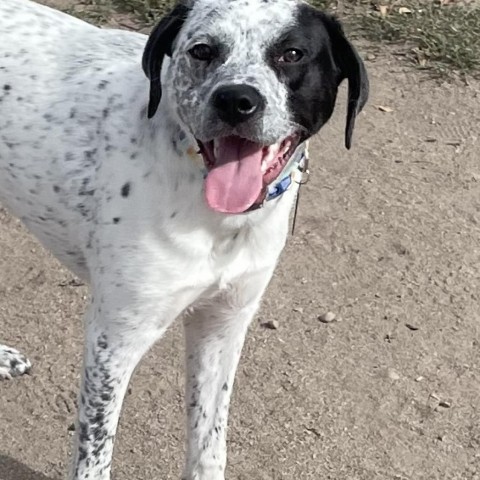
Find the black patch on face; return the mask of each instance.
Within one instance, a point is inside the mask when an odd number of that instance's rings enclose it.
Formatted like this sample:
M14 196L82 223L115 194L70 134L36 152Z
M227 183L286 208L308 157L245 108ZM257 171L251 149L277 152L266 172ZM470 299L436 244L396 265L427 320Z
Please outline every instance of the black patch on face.
M329 36L321 21L311 14L311 9L303 5L298 9L296 22L289 31L285 32L275 44L271 45L267 53L267 59L281 81L287 85L289 96L289 109L293 114L294 121L304 127L310 136L317 132L330 117L334 108L337 90L337 74L331 52ZM303 53L303 57L296 63L282 63L278 61L284 52L292 48L298 49Z
M349 90L346 137L345 142L349 149L356 114L363 108L368 96L368 79L363 63L353 47L346 39L339 23L335 18L303 3L297 9L291 29L284 31L281 35L267 50L267 61L276 73L279 79L286 84L289 95L289 110L293 116L293 120L305 129L304 135L306 139L317 132L328 121L334 109L338 87L343 79L348 78ZM304 55L296 62L291 63L279 61L284 53L290 49L298 50Z

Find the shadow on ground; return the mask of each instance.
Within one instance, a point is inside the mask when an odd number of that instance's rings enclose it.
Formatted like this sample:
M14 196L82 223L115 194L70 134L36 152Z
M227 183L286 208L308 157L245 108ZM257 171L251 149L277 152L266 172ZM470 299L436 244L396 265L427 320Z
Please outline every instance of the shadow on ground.
M11 457L1 454L0 455L0 480L59 480L56 478L48 477L40 473L33 470L28 466Z

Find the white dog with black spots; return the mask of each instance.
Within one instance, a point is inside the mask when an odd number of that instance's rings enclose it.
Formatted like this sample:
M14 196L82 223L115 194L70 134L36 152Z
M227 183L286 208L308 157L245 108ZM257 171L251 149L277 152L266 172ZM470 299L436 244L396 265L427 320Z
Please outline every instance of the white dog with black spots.
M85 347L77 426L70 480L109 480L115 434L123 399L131 374L144 354L179 315L183 317L186 339L187 385L187 456L183 476L184 480L223 480L226 463L226 433L229 402L244 339L286 240L290 212L296 196L299 173L305 169L305 144L333 114L338 85L347 78L349 86L345 143L349 149L355 119L368 97L368 80L364 65L335 19L298 0L201 0L181 2L155 28L149 38L137 33L101 29L27 0L0 0L0 200L60 260L91 287L91 300L85 319ZM0 345L0 377L19 376L29 370L30 362L16 350Z

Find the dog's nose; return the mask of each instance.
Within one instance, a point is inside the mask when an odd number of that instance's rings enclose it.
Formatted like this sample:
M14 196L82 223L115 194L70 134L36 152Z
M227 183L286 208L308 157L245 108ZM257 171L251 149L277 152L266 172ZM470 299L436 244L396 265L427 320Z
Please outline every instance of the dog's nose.
M217 111L220 119L232 126L242 123L252 117L255 113L263 111L265 107L265 100L257 89L248 85L230 85L218 88L213 95L213 105Z

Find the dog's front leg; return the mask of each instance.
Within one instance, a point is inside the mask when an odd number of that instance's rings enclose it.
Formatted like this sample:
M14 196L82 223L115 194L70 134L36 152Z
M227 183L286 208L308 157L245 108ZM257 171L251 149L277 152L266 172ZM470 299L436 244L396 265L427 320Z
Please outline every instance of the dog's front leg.
M248 327L258 307L263 292L271 277L272 270L249 278L205 304L193 309L184 321L186 339L187 375L186 383L187 429L187 457L183 480L223 480L226 463L226 433L229 404L236 370Z
M78 416L70 476L70 480L109 480L114 440L123 399L132 373L142 356L165 331L166 325L156 324L152 321L148 322L138 311L126 309L106 309L105 302L95 301L86 316L86 334L83 371L78 410Z

